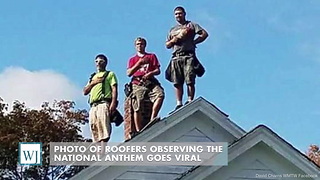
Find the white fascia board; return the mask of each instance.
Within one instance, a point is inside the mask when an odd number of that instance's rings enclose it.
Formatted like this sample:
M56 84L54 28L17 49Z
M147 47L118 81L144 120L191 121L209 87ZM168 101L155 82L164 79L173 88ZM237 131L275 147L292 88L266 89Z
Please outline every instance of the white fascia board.
M209 104L207 103L200 105L199 108L200 110L214 121L231 134L237 139L241 138L246 132L240 127L231 121L231 120Z
M263 142L279 154L289 161L298 168L307 174L315 174L320 175L320 169L315 165L298 152L285 141L277 136L273 131L269 129L264 126L260 126L252 132L251 132L246 136L230 146L229 145L228 152L228 161L229 163L239 156L241 156L243 153L252 148L258 143ZM221 168L221 166L215 166L209 167L205 166L201 167L194 169L196 170L182 179L190 180L195 178L199 179L203 179L211 174Z

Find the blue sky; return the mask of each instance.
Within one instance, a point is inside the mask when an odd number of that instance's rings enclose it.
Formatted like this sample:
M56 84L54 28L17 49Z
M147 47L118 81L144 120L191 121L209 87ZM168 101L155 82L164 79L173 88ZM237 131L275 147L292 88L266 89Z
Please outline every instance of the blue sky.
M108 68L116 73L119 79L120 107L122 109L124 97L123 86L130 79L125 75L128 58L134 54L133 40L138 36L143 36L148 40L147 51L156 53L164 71L169 61L171 52L165 48L165 41L168 30L176 24L173 14L174 6L181 5L186 8L188 19L198 23L207 30L210 36L206 41L198 46L197 54L207 71L204 77L198 79L196 96L202 96L228 114L232 120L247 131L260 124L267 125L286 140L302 151L306 150L309 144L320 144L319 118L320 114L320 73L320 0L296 0L280 1L276 0L260 1L238 0L166 1L162 0L154 1L141 0L129 1L81 1L19 1L0 1L0 96L10 104L15 98L25 102L31 107L38 107L41 102L56 99L67 99L74 100L79 108L88 108L87 101L81 91L91 73L95 70L93 59L98 53L105 53L110 60ZM158 77L166 91L166 98L160 116L164 116L175 107L175 102L172 85L164 79L163 73ZM112 141L123 141L123 128L114 128Z

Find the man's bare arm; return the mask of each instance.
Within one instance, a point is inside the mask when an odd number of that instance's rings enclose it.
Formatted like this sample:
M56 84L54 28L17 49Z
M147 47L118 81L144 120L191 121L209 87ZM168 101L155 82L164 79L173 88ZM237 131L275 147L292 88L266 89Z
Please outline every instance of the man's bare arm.
M178 40L178 39L175 35L173 38L167 41L166 40L166 45L167 49L169 49L173 47L175 43L176 44Z
M146 80L147 79L148 79L153 76L161 74L160 73L160 68L156 68L155 70L151 71L143 76L142 79Z
M203 29L204 30L201 30L198 34L199 36L194 40L194 44L198 44L202 42L206 39L207 39L208 35L207 31Z
M83 91L84 95L85 95L89 94L92 88L97 84L102 82L103 80L103 78L101 77L99 78L97 78L93 80L87 85L84 87Z
M127 70L127 74L130 78L140 67L140 64L139 66L137 62L132 68L128 68Z
M140 60L132 67L127 69L127 75L130 77L139 69L141 65L148 63L148 60L144 58L140 58Z
M153 76L161 74L160 73L160 68L156 68L155 70L149 72L150 75Z
M118 89L117 84L113 84L115 85L111 86L112 94L112 100L110 106L110 112L112 112L116 109L117 105L118 93Z

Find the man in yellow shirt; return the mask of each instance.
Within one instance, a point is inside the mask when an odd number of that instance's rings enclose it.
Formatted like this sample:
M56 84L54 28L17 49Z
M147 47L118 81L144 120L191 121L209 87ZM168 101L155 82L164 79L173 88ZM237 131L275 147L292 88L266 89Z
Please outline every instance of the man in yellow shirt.
M110 138L111 132L111 128L110 115L116 110L117 104L118 89L117 86L117 79L115 73L111 71L106 71L106 67L108 62L107 56L100 54L96 56L95 61L97 71L92 77L88 83L83 90L84 95L90 94L89 101L91 108L89 114L89 118L90 128L92 135L93 142L107 142Z

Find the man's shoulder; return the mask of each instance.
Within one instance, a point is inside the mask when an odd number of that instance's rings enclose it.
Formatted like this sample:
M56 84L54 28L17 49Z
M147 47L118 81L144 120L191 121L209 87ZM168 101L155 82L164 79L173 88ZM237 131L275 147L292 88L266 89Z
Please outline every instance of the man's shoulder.
M111 83L113 82L117 83L117 77L115 73L113 71L107 70L106 72L108 73L105 79L105 83L113 84Z
M171 33L178 30L182 28L182 26L180 24L176 24L170 28L169 33Z
M115 76L116 75L115 72L109 70L105 71L108 72L108 76Z
M129 61L130 61L134 60L138 58L137 54L132 55L129 59Z
M146 52L145 54L149 56L156 56L156 54L152 52Z
M199 23L191 21L189 21L189 23L193 28L197 29L202 30L203 28Z
M192 21L187 21L187 24L189 24L193 26L200 25L196 22Z
M181 27L179 26L181 25L177 24L175 25L170 28L170 32L171 31L176 29Z
M95 75L95 76L100 77L106 76L107 77L115 76L115 73L113 71L108 70L101 72L97 72Z
M158 59L155 53L148 53L146 54L150 57L149 58L155 61L158 61Z

